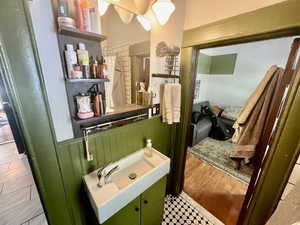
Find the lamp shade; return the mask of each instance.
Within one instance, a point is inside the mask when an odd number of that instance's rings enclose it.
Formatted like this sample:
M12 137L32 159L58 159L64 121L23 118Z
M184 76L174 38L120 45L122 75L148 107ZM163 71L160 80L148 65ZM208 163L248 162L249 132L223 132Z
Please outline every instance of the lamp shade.
M100 16L103 16L106 12L110 4L110 3L105 0L98 0L99 10Z
M162 25L166 24L169 19L171 15L174 11L175 10L175 6L172 2L171 0L157 0L152 6L152 8L159 23Z
M132 20L134 16L134 14L116 5L114 5L114 7L121 19L125 24L129 24Z
M143 27L146 31L147 31L151 30L152 26L151 27L151 22L146 18L143 16L138 16L136 17L138 21Z
M134 0L134 3L138 12L139 15L144 15L149 7L150 4L152 0Z

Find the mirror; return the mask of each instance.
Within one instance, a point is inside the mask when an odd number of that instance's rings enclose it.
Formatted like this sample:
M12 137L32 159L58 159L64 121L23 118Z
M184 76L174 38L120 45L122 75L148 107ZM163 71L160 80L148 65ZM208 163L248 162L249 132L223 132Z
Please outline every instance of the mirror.
M136 18L137 17L130 18L130 16L122 15L118 7L111 5L101 18L102 32L108 39L102 43L102 48L103 54L107 67L107 75L111 82L106 82L106 103L108 112L115 110L119 111L118 108L125 110L136 107L149 105L151 101L151 94L146 91L148 91L150 76L150 33L143 28ZM127 24L123 21L127 19L129 20Z

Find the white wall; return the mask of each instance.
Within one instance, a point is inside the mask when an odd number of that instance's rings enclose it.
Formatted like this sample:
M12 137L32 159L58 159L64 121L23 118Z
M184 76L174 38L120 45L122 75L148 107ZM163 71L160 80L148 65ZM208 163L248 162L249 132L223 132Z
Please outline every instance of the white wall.
M186 4L185 20L184 27L185 30L197 27L217 21L244 13L252 11L278 3L285 1L286 0L245 0L247 1L239 0L185 0Z
M58 45L55 22L53 14L50 0L36 0L32 1L28 1L32 18L35 36L37 44L39 56L42 68L49 104L57 140L60 141L73 138L73 133L69 111L64 78Z
M151 62L150 65L150 74L155 73L161 73L161 67L162 63L161 62L162 58L158 58L156 55L156 47L159 42L164 41L169 45L175 45L181 47L182 43L183 31L185 12L185 1L181 0L173 0L174 5L175 4L176 8L174 12L171 16L168 22L163 26L161 26L156 23L151 31L151 54L150 58ZM151 78L151 89L156 97L154 98L153 103L159 103L159 88L161 83L165 82L165 79L159 78Z
M243 106L245 102L255 89L271 65L277 65L281 67L285 67L290 50L291 45L294 38L282 38L280 39L275 39L250 43L201 50L200 52L210 55L219 55L237 53L237 58L235 70L233 75L209 75L197 74L197 79L201 79L200 90L200 97L199 101L209 101L214 104L222 105Z

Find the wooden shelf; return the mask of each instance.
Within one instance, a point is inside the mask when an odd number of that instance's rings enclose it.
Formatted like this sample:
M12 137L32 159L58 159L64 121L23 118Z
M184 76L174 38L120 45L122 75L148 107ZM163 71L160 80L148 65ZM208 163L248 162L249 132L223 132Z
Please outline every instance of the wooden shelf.
M65 26L59 26L58 31L59 34L70 36L77 38L85 39L94 41L98 41L100 42L104 40L106 40L106 36L99 34L78 29Z
M108 82L111 80L107 79L67 79L66 82L69 83L78 83L82 82L89 83L97 83Z
M175 75L163 74L152 74L152 77L163 78L167 78L178 79L176 78L180 79L180 76Z

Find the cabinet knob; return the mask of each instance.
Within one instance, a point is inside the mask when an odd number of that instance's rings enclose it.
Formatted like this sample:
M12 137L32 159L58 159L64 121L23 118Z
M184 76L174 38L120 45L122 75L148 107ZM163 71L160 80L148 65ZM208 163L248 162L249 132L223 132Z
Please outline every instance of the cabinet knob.
M137 207L135 207L135 211L137 211L138 213L139 209L138 207Z
M148 204L148 200L144 200L144 204Z

